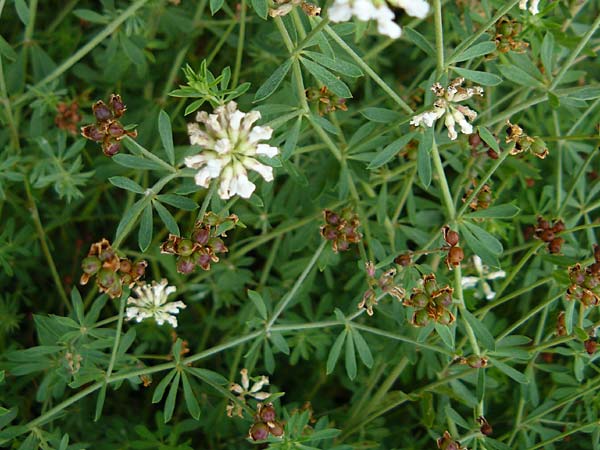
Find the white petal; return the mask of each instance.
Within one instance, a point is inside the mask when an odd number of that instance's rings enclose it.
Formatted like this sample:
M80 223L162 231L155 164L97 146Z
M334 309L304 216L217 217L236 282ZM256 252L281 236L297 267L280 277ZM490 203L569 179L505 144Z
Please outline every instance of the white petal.
M215 157L214 153L208 152L205 151L199 154L187 157L183 160L186 166L192 168L196 168L196 169L201 167L206 163L208 159L211 159Z
M265 400L272 394L263 392L259 392L257 393L252 394L253 397L258 400Z
M475 287L480 280L480 278L471 276L463 276L461 280L461 284L464 289L467 289Z
M397 6L401 7L405 10L408 15L422 19L426 17L429 11L429 4L424 0L401 0L397 2Z
M225 154L231 152L232 148L232 144L230 140L226 138L222 138L215 142L214 149L218 154Z
M240 373L242 376L242 385L244 389L244 390L248 390L249 386L249 380L247 368L246 370L245 368L241 370Z
M453 114L446 114L445 119L445 124L448 130L448 135L451 140L456 140L458 136L456 131L455 128L455 120L452 115Z
M218 194L220 198L226 200L230 198L233 194L232 193L231 185L233 178L233 168L230 166L226 166L223 170L221 174L221 178L220 183L218 190Z
M271 146L266 144L258 144L256 147L256 154L260 155L264 155L271 158L275 156L279 153L279 149L276 147Z
M246 173L238 173L234 178L231 183L232 191L232 195L238 194L243 198L250 198L256 187L254 183L250 182L248 178Z
M210 169L207 167L203 167L205 168L200 169L194 178L197 185L200 186L207 188L209 187L209 181L212 177L213 178L210 174Z
M519 8L523 10L525 10L527 7L528 0L520 0L519 4Z
M229 118L229 125L232 130L237 131L240 129L240 125L241 121L245 116L246 114L238 110L237 110L231 114Z
M335 0L334 4L327 10L328 18L333 22L342 22L349 21L352 16L352 9L347 0Z
M396 39L400 37L402 33L400 26L392 20L384 20L386 21L378 20L378 32L383 35L385 35L393 39Z
M242 130L246 132L249 132L252 126L257 120L261 118L261 113L258 111L253 111L247 112L243 120L242 125Z
M243 165L248 169L252 170L258 173L262 176L264 180L269 182L273 180L273 168L259 162L253 158L245 158L243 161Z
M248 136L248 143L255 143L262 140L267 140L271 138L273 131L272 127L264 126L254 126Z

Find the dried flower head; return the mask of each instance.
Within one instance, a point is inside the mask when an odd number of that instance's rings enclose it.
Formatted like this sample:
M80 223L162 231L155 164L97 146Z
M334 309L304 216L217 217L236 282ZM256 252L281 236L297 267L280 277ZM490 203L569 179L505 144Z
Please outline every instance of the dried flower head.
M421 327L426 325L432 320L443 325L448 325L455 321L455 317L449 308L452 304L452 297L453 289L449 286L439 287L436 278L435 274L424 275L421 281L421 286L414 288L411 296L403 301L403 305L413 307L415 311L412 318L411 322L414 326Z
M145 283L133 289L136 297L130 296L127 301L127 305L133 305L126 308L126 316L127 320L135 320L140 322L148 318L154 318L158 325L162 325L167 321L172 327L176 328L178 324L176 316L181 308L185 310L186 306L182 301L168 302L167 299L170 294L176 291L176 286L168 286L167 279L162 279L160 283L153 281L151 285Z
M378 32L393 39L400 38L402 30L399 25L394 22L394 13L387 4L385 0L334 0L333 4L327 11L329 18L332 22L342 22L349 21L353 16L362 21L366 21L373 20L377 21L377 26ZM391 6L404 9L408 15L422 19L426 17L429 11L429 4L424 0L387 0Z
M326 86L319 89L315 88L310 88L306 89L306 95L309 102L316 103L318 112L321 116L338 110L347 111L346 99L337 96L328 90Z
M433 105L433 109L414 116L410 122L411 125L417 126L424 125L427 127L432 127L436 120L445 117L445 124L448 130L448 135L451 140L455 140L458 136L455 125L459 125L463 134L469 135L473 132L473 128L469 121L474 121L478 114L473 110L466 106L458 104L476 95L483 96L483 88L476 86L467 88L463 88L464 78L460 77L453 80L445 90L440 83L435 83L431 89L437 97Z
M78 103L74 100L71 104L67 104L62 102L57 104L57 113L54 120L58 128L63 129L67 131L73 135L77 134L77 127L78 123L82 120L82 118L78 111L79 107Z
M273 132L273 128L266 126L252 126L261 116L260 112L254 111L247 113L239 111L236 103L232 101L224 105L220 106L215 109L213 114L209 114L204 111L199 112L196 117L197 123L188 123L188 132L191 144L201 146L202 150L199 154L185 158L185 165L194 169L199 169L195 177L196 184L208 189L211 179L218 179L218 194L223 199L228 199L235 195L239 195L244 198L249 198L257 187L248 178L248 170L252 170L258 173L267 181L273 181L273 168L257 161L257 156L275 157L279 152L278 148L259 142L270 139Z
M358 215L352 212L349 208L344 208L340 214L330 210L324 210L323 213L326 224L320 227L320 231L323 238L332 241L332 247L334 252L349 250L349 244L358 243L362 239L362 235L358 230L360 223L358 219Z
M513 142L515 143L514 147L510 150L510 155L517 155L525 152L529 152L541 159L545 159L549 152L549 151L544 141L538 137L531 137L524 133L523 129L517 124L512 124L507 119L507 127L506 131L507 135L505 140L507 144Z
M405 296L405 290L399 285L394 282L394 278L396 274L396 269L392 268L385 271L381 274L379 278L376 278L376 272L374 262L368 261L365 265L369 287L365 292L361 300L358 305L358 309L364 308L369 316L373 316L373 307L377 306L380 299L387 294L401 302Z

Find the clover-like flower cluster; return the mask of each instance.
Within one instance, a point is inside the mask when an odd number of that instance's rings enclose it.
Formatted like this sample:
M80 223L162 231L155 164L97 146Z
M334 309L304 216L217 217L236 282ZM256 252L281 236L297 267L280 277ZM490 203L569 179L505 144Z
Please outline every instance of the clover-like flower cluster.
M334 252L349 250L349 244L360 242L362 235L358 230L360 223L357 214L353 213L349 208L344 208L340 214L334 212L330 210L324 210L324 217L326 224L320 227L321 235L327 240L332 241L332 247Z
M217 107L212 115L202 111L197 114L196 119L198 123L188 123L188 132L191 144L201 146L202 150L199 154L185 158L185 165L194 169L199 169L195 177L196 184L208 189L211 179L219 179L218 195L223 199L228 199L236 195L246 198L250 198L256 187L248 178L248 169L257 172L267 181L273 181L273 168L257 161L257 156L275 157L279 152L278 148L258 142L272 138L273 128L266 126L252 126L261 116L260 112L254 111L247 113L239 111L236 102L232 101L224 105Z
M600 246L594 245L594 260L596 261L584 269L579 263L569 268L569 278L571 283L567 290L567 300L577 300L585 306L596 306L600 304Z
M251 387L250 382L251 380L248 374L248 370L244 368L240 371L241 377L241 384L233 383L230 385L229 390L237 395L237 402L231 402L227 405L226 409L228 417L232 417L235 415L239 417L243 417L243 410L242 405L247 403L247 397L254 398L255 400L262 401L268 398L272 394L262 391L263 387L269 385L269 378L263 375L252 379L253 383Z
M86 285L92 276L96 276L96 283L100 291L105 293L113 299L121 296L122 292L123 286L131 286L143 276L148 263L144 260L133 263L128 259L119 257L111 246L109 241L103 238L102 240L91 245L88 255L82 262L83 273L80 279L80 284Z
M415 310L411 322L414 326L421 327L427 325L430 320L443 325L449 325L455 321L455 317L452 312L448 309L452 303L452 297L453 289L448 285L443 287L439 287L434 273L423 276L421 287L413 288L413 292L410 298L404 300L403 304L414 308Z
M475 95L483 96L483 88L476 86L465 88L461 87L466 79L462 77L454 79L445 90L440 83L435 83L431 88L437 98L434 103L432 109L416 115L411 119L410 124L416 126L424 125L427 127L432 127L437 119L444 117L445 125L448 130L448 135L451 140L457 139L458 135L455 126L459 125L463 134L469 135L474 132L471 123L477 117L477 113L468 107L459 103L471 98Z
M358 305L358 309L364 308L369 316L373 316L373 307L378 305L379 299L385 294L389 295L397 300L402 301L405 296L405 291L402 287L395 283L394 279L397 271L393 268L386 270L377 279L375 266L372 261L368 261L365 265L369 287L365 292L361 300Z
M393 39L400 38L402 31L400 26L394 22L395 15L385 0L334 0L333 4L328 10L328 17L333 22L342 22L349 21L353 16L362 21L376 20L378 32ZM408 15L422 19L426 17L429 11L429 4L424 0L387 0L391 6L404 9Z
M130 131L126 130L119 120L123 116L127 109L121 99L120 95L112 94L108 106L101 100L97 101L92 107L93 113L96 119L96 123L81 128L81 133L85 138L102 144L103 153L107 156L111 157L117 154L121 148L121 141L125 136L136 137L138 132L134 130Z
M132 289L136 296L132 296L128 298L127 303L126 316L127 320L131 320L135 319L138 323L148 318L153 318L159 326L166 322L176 329L178 324L177 319L174 315L178 314L180 309L186 308L186 306L182 301L168 302L167 299L170 294L176 291L176 286L169 286L166 279L162 279L160 283L153 281L151 285L145 283Z
M221 238L226 236L226 231L234 227L239 219L234 213L224 219L215 214L210 212L205 214L204 218L196 223L189 239L170 234L167 240L160 245L161 253L178 255L176 266L178 272L184 274L188 274L193 272L197 266L206 271L210 270L211 264L219 261L218 254L228 252L228 249Z

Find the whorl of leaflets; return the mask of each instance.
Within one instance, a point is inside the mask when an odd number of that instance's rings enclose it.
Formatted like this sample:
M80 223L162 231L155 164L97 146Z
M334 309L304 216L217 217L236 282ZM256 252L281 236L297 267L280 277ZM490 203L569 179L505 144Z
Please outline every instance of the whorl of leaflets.
M431 88L437 98L434 103L432 109L416 115L411 119L410 124L416 126L424 125L427 127L432 127L437 119L444 117L445 123L448 130L448 135L451 140L457 139L458 134L455 128L456 123L460 126L462 133L468 135L473 133L473 128L469 121L473 121L477 117L477 113L468 107L457 103L467 100L475 95L483 96L483 88L476 86L467 88L463 88L464 78L460 77L453 80L445 90L440 83L435 83Z
M195 177L196 184L208 189L211 179L219 179L218 195L223 199L228 199L235 195L239 195L244 198L249 198L255 190L255 184L249 181L247 170L252 170L258 173L267 181L273 181L273 168L257 161L256 156L275 157L279 152L278 148L258 142L272 138L273 128L266 126L252 126L261 116L259 111L251 111L247 113L239 111L236 103L232 101L224 105L217 107L212 115L202 111L197 114L196 119L197 123L188 123L188 132L191 144L201 146L202 150L199 154L185 158L185 165L191 168L199 169Z
M168 295L176 291L176 286L168 286L167 279L162 279L160 283L153 281L151 285L144 284L133 289L137 297L129 297L127 301L128 306L126 310L126 317L128 321L134 319L138 322L153 317L158 325L163 325L166 321L175 328L178 324L177 319L174 315L179 313L180 308L185 310L186 306L182 301L171 302L167 302Z
M532 0L531 2L531 6L528 8L531 13L531 14L535 15L539 13L539 6L540 0ZM521 0L519 3L519 8L526 11L529 0Z
M334 0L333 4L328 10L328 17L333 22L342 22L349 21L353 16L362 21L366 21L373 20L377 21L378 32L393 39L401 37L401 29L399 25L393 21L395 17L393 12L387 4L385 0ZM429 11L429 4L424 0L387 0L389 4L394 7L403 8L408 15L422 19L426 17Z

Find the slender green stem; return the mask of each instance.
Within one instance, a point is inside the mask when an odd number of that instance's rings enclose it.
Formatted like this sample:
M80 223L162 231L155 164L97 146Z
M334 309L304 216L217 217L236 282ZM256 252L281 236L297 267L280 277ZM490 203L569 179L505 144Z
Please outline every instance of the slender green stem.
M443 29L442 16L442 11L441 0L434 0L433 4L434 12L435 37L436 43L436 60L437 64L436 68L437 78L439 79L445 70L444 57Z
M290 292L282 298L265 327L266 332L268 333L275 322L295 296L302 284L313 268L322 252L327 244L327 240L323 240L306 267L297 280Z
M402 100L396 92L389 86L385 82L360 56L356 54L352 48L329 26L325 26L325 31L355 62L368 76L388 94L390 98L400 106L403 110L409 114L414 112L410 106Z
M142 153L145 157L161 166L167 171L172 173L176 173L177 169L172 166L141 145L129 136L124 136L123 142L129 147L135 148L135 151Z
M218 183L218 179L214 179L211 183L208 191L204 199L200 209L197 216L197 221L202 221L212 198L217 189Z
M462 287L462 278L461 267L460 265L454 268L455 278L455 282L454 287L456 295L458 299L458 307L464 327L472 349L475 355L480 355L480 349L478 345L477 339L471 326L464 316L464 311L467 309L464 300L463 292Z
M595 147L587 156L574 178L570 180L570 188L565 197L556 215L560 218L563 214L565 209L574 193L579 181L584 175L587 168L591 162L594 157L598 154L599 150Z
M236 57L233 75L232 78L232 87L237 87L242 63L243 52L244 48L245 35L246 19L246 0L241 0L240 5L240 25L239 34L236 52Z
M120 342L121 334L122 327L124 318L125 308L129 294L129 289L125 289L120 297L118 318L116 330L115 339L112 350L110 359L105 378L108 380L112 373L115 364Z
M490 310L514 298L517 298L526 293L538 287L553 281L555 279L551 276L539 280L532 284L528 285L523 288L511 292L505 296L497 299L476 311L475 314L481 317L485 316Z
M47 243L47 237L42 224L36 202L32 194L27 177L25 177L24 185L31 215L34 225L36 229L41 248L51 273L55 286L62 301L70 313L73 310L70 302L64 289L62 281L59 275L51 252Z
M317 24L298 44L296 49L300 50L307 46L311 44L311 40L329 24L329 19L325 18L320 20ZM315 22L314 20L311 20L311 24Z
M503 333L498 336L497 340L500 340L511 334L514 330L518 328L522 325L530 320L534 316L538 313L546 308L564 295L564 293L562 292L546 300L540 304L536 307L530 310L520 319L507 328Z
M456 217L456 211L446 176L444 171L443 166L436 142L434 136L431 154L433 161L434 169L438 177L438 180L442 194L444 204L449 222L453 222Z

